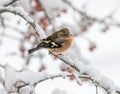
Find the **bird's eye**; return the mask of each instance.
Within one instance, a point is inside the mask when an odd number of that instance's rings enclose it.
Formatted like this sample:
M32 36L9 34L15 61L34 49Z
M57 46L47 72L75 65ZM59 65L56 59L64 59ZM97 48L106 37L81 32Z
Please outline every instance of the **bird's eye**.
M59 32L59 35L62 36L68 36L69 34L69 32L63 31Z
M69 34L69 32L64 32L64 34L63 32L64 36L68 36Z

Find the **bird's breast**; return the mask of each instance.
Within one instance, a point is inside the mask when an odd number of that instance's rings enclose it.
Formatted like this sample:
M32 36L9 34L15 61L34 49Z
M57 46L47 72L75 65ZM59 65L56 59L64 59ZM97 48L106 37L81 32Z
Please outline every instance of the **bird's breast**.
M66 40L66 42L62 44L62 47L58 48L50 49L51 52L55 54L60 54L65 51L69 48L70 48L70 47L72 43L73 38L72 38L68 40Z

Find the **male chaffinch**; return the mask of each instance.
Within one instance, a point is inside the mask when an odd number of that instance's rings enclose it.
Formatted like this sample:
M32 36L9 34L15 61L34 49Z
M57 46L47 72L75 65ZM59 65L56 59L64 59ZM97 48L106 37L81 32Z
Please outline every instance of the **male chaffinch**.
M38 47L33 48L29 50L28 51L29 54L33 53L33 52L38 50L42 48L46 48L50 50L49 51L55 54L60 54L65 51L71 46L73 38L73 36L72 36L67 28L64 28L60 30L47 37L47 38L42 40L37 46Z

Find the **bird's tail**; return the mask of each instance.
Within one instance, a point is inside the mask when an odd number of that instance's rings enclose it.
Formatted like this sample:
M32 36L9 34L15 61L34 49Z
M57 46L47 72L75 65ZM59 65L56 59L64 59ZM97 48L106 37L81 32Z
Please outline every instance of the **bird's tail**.
M33 48L28 50L28 54L30 54L40 49L42 47L35 47L37 48Z

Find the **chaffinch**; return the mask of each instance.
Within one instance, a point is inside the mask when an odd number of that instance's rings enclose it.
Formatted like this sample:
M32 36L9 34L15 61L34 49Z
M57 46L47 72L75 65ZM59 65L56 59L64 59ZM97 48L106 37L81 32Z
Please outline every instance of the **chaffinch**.
M44 39L37 45L38 46L29 50L28 51L29 54L33 53L33 52L38 50L42 48L46 48L50 50L49 51L55 54L60 54L65 51L71 46L73 38L73 36L72 36L67 28L64 28L54 33L45 39Z

